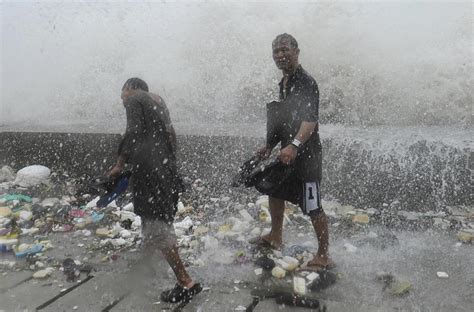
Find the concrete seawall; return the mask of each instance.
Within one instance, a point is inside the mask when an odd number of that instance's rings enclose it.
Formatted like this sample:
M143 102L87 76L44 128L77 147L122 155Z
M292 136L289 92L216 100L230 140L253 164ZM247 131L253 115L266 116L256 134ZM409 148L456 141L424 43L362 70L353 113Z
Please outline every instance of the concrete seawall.
M468 145L453 144L448 140L431 139L424 137L405 137L382 142L372 133L356 137L347 129L342 132L339 128L323 138L324 158L323 177L323 196L331 196L344 203L350 203L354 206L423 211L455 205L474 205L471 188L472 171L474 167L472 152ZM96 176L104 172L114 161L120 135L114 134L36 132L0 132L0 165L9 165L17 170L27 165L42 164L58 172L66 172L73 177L85 174ZM256 137L222 136L204 136L188 134L178 136L180 165L182 174L192 179L199 178L207 180L216 191L224 191L230 188L229 182L239 166L264 140Z

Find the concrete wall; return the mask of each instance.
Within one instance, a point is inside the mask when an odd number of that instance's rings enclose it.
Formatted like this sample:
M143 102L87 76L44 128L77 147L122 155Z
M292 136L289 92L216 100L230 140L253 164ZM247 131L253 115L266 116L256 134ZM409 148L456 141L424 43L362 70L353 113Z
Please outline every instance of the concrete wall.
M384 203L389 205L386 209L398 209L424 211L442 207L448 205L473 205L471 186L471 173L474 166L470 150L453 147L441 142L431 142L424 140L412 141L402 152L389 150L381 154L371 147L356 141L341 140L336 137L323 139L324 157L323 184L323 196L331 195L342 202L357 206L381 208ZM96 176L104 172L115 160L115 153L121 135L107 134L0 132L0 165L8 164L17 170L27 165L40 164L50 167L53 171L66 172L73 177L85 174ZM210 187L219 192L230 188L229 181L236 172L239 165L262 143L262 139L256 138L229 136L209 136L187 135L178 137L179 143L178 155L182 174L192 179L200 178L208 181Z

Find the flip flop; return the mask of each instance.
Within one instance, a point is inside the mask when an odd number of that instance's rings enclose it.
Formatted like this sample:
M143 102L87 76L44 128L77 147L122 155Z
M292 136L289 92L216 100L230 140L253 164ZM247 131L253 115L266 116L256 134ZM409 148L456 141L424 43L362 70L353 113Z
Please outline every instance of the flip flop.
M326 265L319 264L313 265L307 265L304 267L299 268L297 271L301 272L302 271L316 272L317 273L324 270L330 270L335 268L336 266L336 264L331 260L328 261L330 262Z
M275 248L269 241L265 240L262 236L258 236L258 237L251 238L248 242L251 244L252 244L259 248L265 248L277 250L279 250L282 248Z

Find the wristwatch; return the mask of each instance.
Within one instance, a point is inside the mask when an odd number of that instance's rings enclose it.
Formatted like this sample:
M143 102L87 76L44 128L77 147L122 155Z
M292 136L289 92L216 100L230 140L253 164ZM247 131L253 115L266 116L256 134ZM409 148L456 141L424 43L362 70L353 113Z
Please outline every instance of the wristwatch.
M295 138L290 144L294 146L298 149L302 146L303 143L297 139Z

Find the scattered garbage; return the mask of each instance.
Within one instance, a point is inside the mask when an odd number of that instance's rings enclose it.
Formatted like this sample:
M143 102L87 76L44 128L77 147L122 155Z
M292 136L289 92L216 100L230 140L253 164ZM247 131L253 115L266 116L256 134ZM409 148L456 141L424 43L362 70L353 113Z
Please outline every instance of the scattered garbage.
M50 267L49 267L45 269L43 269L38 271L33 274L33 278L38 279L43 279L48 277L54 272L54 268Z
M329 270L321 270L317 273L314 272L305 277L307 278L305 279L311 280L310 281L307 286L310 291L313 292L318 292L329 287L330 286L336 283L337 279L337 275L333 272Z
M286 271L290 271L289 272L296 270L300 264L298 260L292 257L286 256L282 258L284 259L277 259L276 262L280 267Z
M462 242L463 243L472 243L474 240L474 235L473 231L464 230L457 232L457 236L458 240Z
M273 268L271 272L273 277L280 278L280 279L285 277L286 275L286 271L282 268L278 266L277 266Z
M262 256L256 260L255 264L263 269L268 270L272 270L275 266L276 265L274 260L271 259L266 256Z
M376 275L376 280L383 283L383 290L394 296L402 296L408 293L412 289L412 284L408 280L396 278L393 274L386 272L378 272Z
M0 168L0 182L9 182L15 180L16 175L15 174L14 170L11 167L7 166L2 166L2 168Z
M30 196L19 194L7 194L0 196L0 200L1 200L5 202L15 202L13 201L22 202L26 202L30 203L32 202L32 198Z
M411 290L412 286L410 282L406 280L402 280L404 281L394 281L392 285L391 285L389 289L389 293L395 296L401 296L406 294Z
M293 278L293 289L295 294L301 295L305 295L306 293L306 282L304 278L295 276Z
M38 253L42 251L44 247L42 244L35 244L29 245L31 244L20 244L16 250L14 250L15 252L15 256L18 258L23 258L29 255L33 255Z
M368 224L369 222L369 216L366 214L358 214L353 216L352 220L354 223L363 224Z
M445 279L449 278L449 275L445 272L437 272L437 274L438 278Z
M278 295L275 299L276 303L279 304L283 304L287 306L305 307L308 308L315 309L319 309L321 305L320 304L319 300L312 298L305 297L305 296L289 294L287 293L286 293Z
M9 252L13 250L14 248L18 243L18 239L14 238L9 238L11 239L0 239L0 252Z

